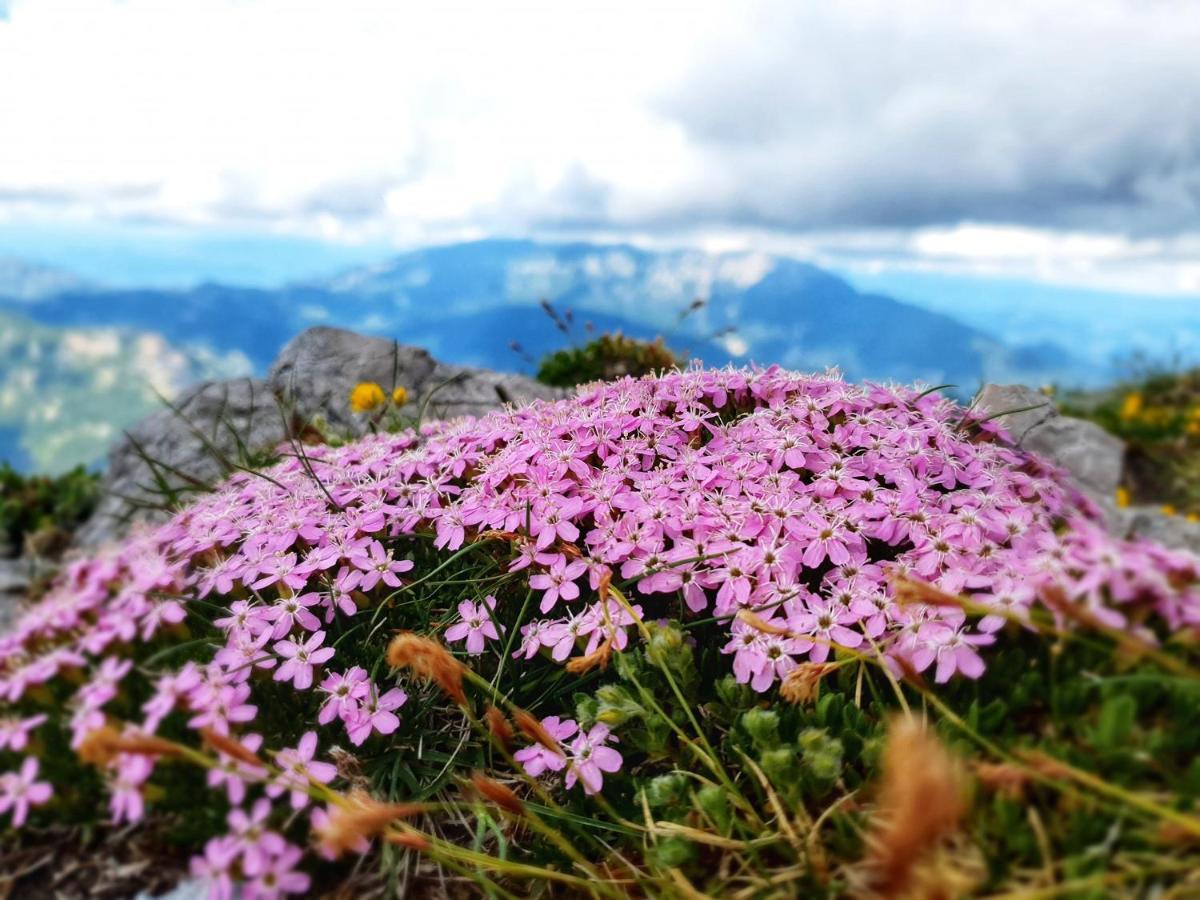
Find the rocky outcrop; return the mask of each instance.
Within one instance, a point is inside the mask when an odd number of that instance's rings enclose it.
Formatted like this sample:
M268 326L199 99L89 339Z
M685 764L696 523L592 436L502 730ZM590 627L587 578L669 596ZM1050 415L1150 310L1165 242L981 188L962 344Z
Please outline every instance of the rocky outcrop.
M0 632L6 631L19 614L21 605L31 584L25 560L17 559L0 558Z
M271 367L268 380L274 394L304 420L320 416L337 429L361 434L366 428L366 418L351 411L346 400L354 386L361 381L377 382L390 393L393 387L405 387L409 400L403 412L414 417L423 411L425 418L449 418L462 415L480 415L509 403L522 404L538 398L549 399L563 396L564 392L518 375L440 363L421 348L402 345L384 338L368 337L337 328L319 327L306 330L287 344Z
M204 383L190 389L174 402L173 408L163 409L133 426L110 450L103 482L103 494L94 513L75 535L78 546L95 547L121 534L132 520L153 521L166 517L166 506L172 501L212 485L255 451L276 446L286 435L285 421L266 381L245 378L227 381Z
M267 380L249 379L204 383L186 392L170 409L163 409L134 426L110 451L103 485L104 493L95 513L76 534L77 546L92 548L119 536L132 521L162 519L169 502L213 484L260 452L276 447L303 423L319 417L336 431L360 434L367 428L366 416L352 414L347 400L352 389L359 381L374 381L387 388L405 386L410 399L403 412L433 418L482 414L506 404L560 396L564 393L521 376L440 363L422 349L339 329L319 327L301 333L286 346L271 367Z
M1125 537L1140 537L1171 547L1200 553L1200 526L1178 516L1169 516L1152 507L1118 508L1115 499L1122 477L1124 462L1124 444L1092 422L1061 415L1050 398L1025 386L988 384L975 399L975 407L985 415L996 418L1011 434L1020 447L1049 458L1071 474L1080 490L1102 509L1113 532Z

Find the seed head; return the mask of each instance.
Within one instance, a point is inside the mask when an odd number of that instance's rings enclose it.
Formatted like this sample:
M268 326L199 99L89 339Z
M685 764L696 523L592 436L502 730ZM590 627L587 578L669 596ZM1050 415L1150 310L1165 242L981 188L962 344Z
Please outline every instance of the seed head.
M460 705L466 705L466 698L462 683L465 667L456 659L437 641L411 632L401 632L392 641L388 649L388 661L394 667L407 669L419 678L436 683L450 698Z

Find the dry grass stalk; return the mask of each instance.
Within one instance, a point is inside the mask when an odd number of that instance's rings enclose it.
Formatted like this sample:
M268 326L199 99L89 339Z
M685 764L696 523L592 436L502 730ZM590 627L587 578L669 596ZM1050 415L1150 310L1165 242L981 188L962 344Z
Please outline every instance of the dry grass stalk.
M384 839L387 843L404 848L420 851L427 851L431 846L430 841L418 832L411 831L392 832L385 835Z
M91 731L84 736L76 753L83 762L100 767L107 767L119 753L150 756L178 756L181 751L177 744L156 737L133 732L122 734L110 725L105 725Z
M891 583L897 603L901 605L920 604L937 607L963 608L964 602L962 598L943 591L928 583L907 577L899 576L891 579Z
M736 613L736 618L744 622L762 633L780 636L786 636L791 633L788 628L771 623L761 617L748 609L743 608Z
M471 774L471 782L475 790L483 797L511 814L519 816L524 813L524 805L514 792L509 788L484 774L483 772L476 770Z
M973 767L976 778L984 788L990 791L1003 794L1017 800L1021 799L1030 780L1030 773L1026 770L1008 763L991 763L979 761Z
M493 705L489 705L485 712L485 719L490 733L496 741L508 751L511 752L514 746L515 735L512 727L502 712Z
M360 852L364 842L378 835L395 820L418 814L426 809L426 805L415 803L386 804L376 801L364 792L357 791L347 796L345 805L331 805L327 818L313 829L318 844L327 857L336 858L347 852Z
M263 763L259 757L239 742L225 735L220 734L208 728L201 728L201 734L205 742L214 749L232 758L251 766L261 767Z

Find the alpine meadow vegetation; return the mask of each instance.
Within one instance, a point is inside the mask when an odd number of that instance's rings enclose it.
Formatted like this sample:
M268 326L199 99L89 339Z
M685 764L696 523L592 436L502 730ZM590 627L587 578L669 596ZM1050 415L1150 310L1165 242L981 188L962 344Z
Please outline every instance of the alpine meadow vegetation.
M347 401L375 430L354 441L313 435L281 446L272 464L244 472L90 558L74 561L0 644L0 812L22 846L57 827L138 826L184 854L213 897L265 898L351 889L355 896L624 897L1018 897L1195 896L1200 857L1200 561L1188 554L1109 536L1099 510L1049 463L1015 447L998 423L933 391L768 369L690 369L585 386L570 398L441 423L400 419L406 396L361 384Z

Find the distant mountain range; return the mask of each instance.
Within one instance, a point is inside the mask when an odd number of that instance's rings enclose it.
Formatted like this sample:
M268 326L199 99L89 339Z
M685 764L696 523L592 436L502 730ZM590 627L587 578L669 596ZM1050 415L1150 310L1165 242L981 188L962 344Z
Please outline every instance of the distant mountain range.
M290 336L313 324L333 324L424 346L445 361L529 372L543 354L587 337L588 331L620 330L637 337L665 336L672 346L713 365L754 362L811 370L838 365L850 378L954 383L968 394L985 380L1082 381L1095 370L1052 342L1015 346L947 315L874 293L861 293L830 272L787 258L747 253L655 252L624 246L491 240L406 252L381 265L350 270L330 278L269 289L203 284L186 290L118 289L86 284L64 273L14 262L0 263L0 348L36 343L43 351L0 355L0 454L39 469L59 469L75 461L94 462L114 432L154 407L154 392L140 389L148 373L121 367L134 347L156 347L138 363L153 372L156 357L170 374L157 386L168 393L185 380L264 370ZM31 389L43 404L74 397L53 419L96 439L54 440L52 424L39 420ZM545 300L572 321L573 335L563 335L540 305ZM112 378L139 383L139 390L114 402ZM104 335L102 355L80 351L87 335ZM109 374L88 380L79 373L102 370ZM684 316L696 299L704 304Z

